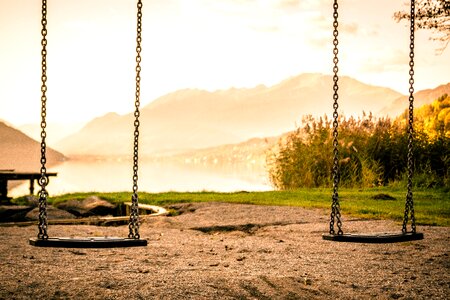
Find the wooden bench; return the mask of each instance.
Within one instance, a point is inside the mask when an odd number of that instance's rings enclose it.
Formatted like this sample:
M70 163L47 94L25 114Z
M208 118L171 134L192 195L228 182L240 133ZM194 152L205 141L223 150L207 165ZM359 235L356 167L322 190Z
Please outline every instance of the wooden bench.
M8 202L11 198L7 196L8 190L8 180L30 180L29 192L30 190L30 195L34 195L34 181L39 179L41 176L41 174L36 172L15 172L15 170L0 170L0 201L6 201ZM47 177L57 176L57 173L53 172L54 173L47 173Z

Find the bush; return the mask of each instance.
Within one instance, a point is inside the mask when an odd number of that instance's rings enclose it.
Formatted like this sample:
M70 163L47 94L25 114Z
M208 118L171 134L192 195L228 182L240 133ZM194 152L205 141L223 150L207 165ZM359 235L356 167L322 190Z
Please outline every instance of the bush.
M269 174L272 184L279 189L294 189L300 187L313 187L330 186L332 182L333 156L333 144L331 123L326 117L316 120L310 116L302 120L303 126L280 141L277 150L271 153L269 157ZM370 133L370 129L372 125L372 116L357 120L353 118L347 119L341 118L339 141L340 161L340 182L346 186L372 186L379 181L380 168L378 163L367 160L363 150L366 146L367 140L366 136Z
M387 118L376 119L370 114L357 119L341 117L339 121L338 147L339 151L339 180L341 185L349 187L370 187L380 185L387 185L391 182L406 181L408 141L407 114L406 112L393 121ZM305 187L328 187L332 185L333 151L332 123L326 116L317 120L309 116L302 120L302 126L279 141L278 147L268 156L269 176L271 183L277 188L283 190ZM447 119L450 102L448 96L444 95L431 104L418 109L416 114L413 150L414 185L424 187L449 186L450 180L450 127Z

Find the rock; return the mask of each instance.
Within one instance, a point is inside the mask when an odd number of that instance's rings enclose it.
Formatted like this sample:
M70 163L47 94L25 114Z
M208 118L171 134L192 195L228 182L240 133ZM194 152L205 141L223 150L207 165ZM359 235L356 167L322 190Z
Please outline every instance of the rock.
M168 208L171 212L171 216L175 216L180 215L186 213L193 213L197 210L195 209L197 208L193 207L192 203L183 203L181 204L176 204L168 206Z
M47 207L47 217L49 220L60 219L73 219L77 217L74 215L64 210L59 209L50 205L48 206ZM39 208L37 207L30 211L25 215L25 219L29 221L39 220Z
M34 195L29 195L25 197L26 201L27 201L27 205L33 207L38 207L39 203L39 197L38 197Z
M23 221L25 217L25 216L29 211L33 209L34 208L29 206L15 205L4 205L0 206L0 222L14 222Z
M371 197L372 199L377 200L395 200L397 199L392 196L391 196L388 194L382 193L378 193L380 194L377 194Z
M57 204L56 207L63 210L80 217L99 216L114 215L118 206L112 204L107 201L103 200L96 196L92 196L87 198L82 201L74 200L69 200L69 201Z
M304 278L304 284L307 285L312 285L312 280L309 278Z

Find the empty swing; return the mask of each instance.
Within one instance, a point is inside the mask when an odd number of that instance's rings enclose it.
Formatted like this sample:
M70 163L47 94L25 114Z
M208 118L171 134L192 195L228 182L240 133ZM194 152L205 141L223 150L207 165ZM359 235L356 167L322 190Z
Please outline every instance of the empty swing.
M39 215L38 228L39 232L37 238L33 238L29 241L31 245L39 247L57 247L80 248L102 248L123 247L146 246L148 241L140 239L139 228L138 185L138 153L139 123L140 110L139 112L140 101L141 43L142 39L141 35L142 27L142 4L141 0L137 0L137 16L136 59L136 79L134 122L133 168L133 186L132 203L130 211L129 228L128 238L108 237L74 238L58 237L49 237L47 230L48 225L47 218L47 203L48 193L46 189L48 182L46 166L46 114L47 88L46 84L47 78L46 72L47 68L46 60L47 52L46 48L47 44L47 0L42 0L42 17L41 21L42 29L41 31L42 37L41 43L42 47L41 54L42 58L41 95L41 168L40 170L41 176L38 182L40 187L39 196Z
M416 232L413 199L412 185L413 167L413 128L414 92L414 51L415 9L415 1L411 0L410 23L410 60L409 64L410 68L409 73L409 102L408 139L407 162L407 170L408 174L407 183L407 191L405 205L403 224L401 233L358 234L343 234L338 193L339 181L339 169L338 130L338 110L339 106L338 101L339 97L338 92L339 87L338 82L338 1L334 0L333 7L334 10L333 15L333 37L334 53L333 62L334 63L333 70L334 75L333 96L333 149L333 188L330 225L329 234L325 234L321 237L326 240L346 242L375 243L386 243L399 242L424 239L423 234ZM408 233L407 226L409 218L411 219L411 231ZM335 221L337 226L337 233L335 230Z

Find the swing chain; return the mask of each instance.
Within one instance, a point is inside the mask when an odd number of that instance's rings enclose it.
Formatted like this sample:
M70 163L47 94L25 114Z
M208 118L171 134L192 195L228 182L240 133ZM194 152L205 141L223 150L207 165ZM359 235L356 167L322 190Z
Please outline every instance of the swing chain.
M330 222L330 234L335 234L334 224L336 219L338 231L338 235L344 234L341 228L342 224L341 219L338 191L339 179L339 162L338 158L339 154L338 145L338 107L339 109L338 101L339 97L338 92L338 61L339 63L338 54L338 4L337 0L334 0L333 9L334 7L333 18L334 18L333 25L333 46L334 44L333 53L334 54L333 61L334 64L333 69L333 92L334 90L333 99L334 100L333 107L333 146L333 185L332 206Z
M46 109L47 95L46 97L47 87L46 85L47 77L46 73L47 69L47 63L46 59L47 53L47 38L46 40L47 32L47 0L42 0L42 16L41 23L42 27L41 32L42 37L41 44L42 48L41 53L42 60L41 61L42 72L41 79L41 131L41 157L40 161L41 165L40 172L40 178L38 182L40 189L38 193L39 199L39 218L38 227L39 231L38 236L39 239L48 239L47 228L48 228L47 215L47 202L48 194L46 187L48 183L48 179L46 165L46 123Z
M140 84L141 78L140 76L141 68L140 64L141 60L141 43L142 39L141 35L142 29L142 1L138 0L137 5L137 34L136 43L137 41L136 50L136 87L135 94L134 129L133 161L133 187L132 202L130 214L129 229L129 238L140 239L139 228L139 219L138 196L138 161L139 129L140 123L139 119L140 113L139 109L140 103Z
M407 232L407 226L409 214L411 218L411 224L412 232L415 233L416 229L414 211L413 199L412 184L413 170L414 166L413 157L413 149L414 129L413 125L414 119L414 44L415 22L415 1L411 0L410 25L410 60L409 64L410 68L409 73L410 77L409 82L409 102L408 135L407 169L408 174L407 183L407 191L403 224L402 227L402 232L405 233Z

